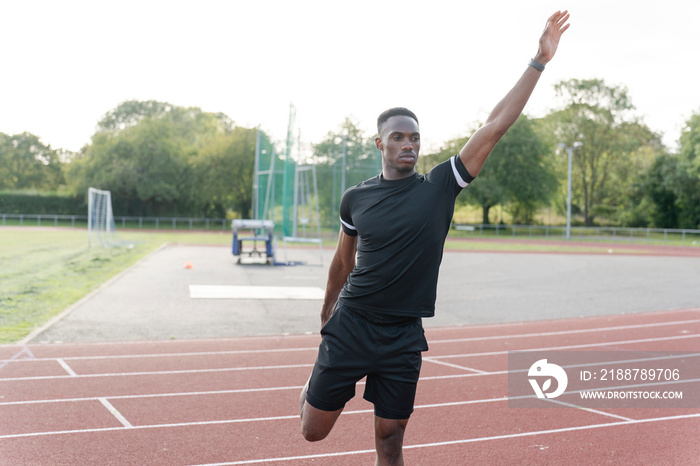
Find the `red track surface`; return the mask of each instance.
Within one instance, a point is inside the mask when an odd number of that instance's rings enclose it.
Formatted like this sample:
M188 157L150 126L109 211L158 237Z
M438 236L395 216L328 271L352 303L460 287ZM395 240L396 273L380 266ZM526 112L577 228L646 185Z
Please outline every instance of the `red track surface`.
M361 465L374 464L372 407L358 396L350 402L328 439L314 444L305 442L299 433L298 396L315 360L318 335L234 339L19 346L0 346L0 463L12 465L107 464L200 464ZM526 349L626 350L700 352L700 308L676 311L576 319L426 330L431 349L425 356L414 412L405 437L405 459L410 465L514 464L700 464L700 408L630 408L592 411L563 406L555 409L515 408L507 406L508 351ZM700 379L690 383L696 392Z

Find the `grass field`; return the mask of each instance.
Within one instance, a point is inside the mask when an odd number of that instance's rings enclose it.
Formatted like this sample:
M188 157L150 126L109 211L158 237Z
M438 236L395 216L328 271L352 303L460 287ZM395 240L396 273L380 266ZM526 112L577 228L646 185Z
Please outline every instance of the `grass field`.
M134 246L109 248L98 247L88 248L87 230L62 228L0 228L0 263L4 265L0 271L0 343L11 343L19 340L117 274L165 243L228 244L230 240L229 234L217 233L137 233L125 232L120 235L120 240L132 241Z
M105 282L164 244L173 243L230 246L231 232L165 232L121 231L118 239L131 242L131 247L89 248L86 229L42 227L38 228L0 227L0 264L4 265L0 271L0 343L16 342L97 288ZM606 253L608 246L601 244L569 244L563 241L530 242L524 241L489 241L474 239L448 237L446 244L448 250L569 253ZM618 250L622 253L645 253L642 249L629 248ZM335 243L331 241L325 245L332 248Z

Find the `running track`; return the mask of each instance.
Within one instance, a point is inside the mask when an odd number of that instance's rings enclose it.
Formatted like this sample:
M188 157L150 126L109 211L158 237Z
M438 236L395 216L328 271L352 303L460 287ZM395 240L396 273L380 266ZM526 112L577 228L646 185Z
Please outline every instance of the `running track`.
M232 339L16 346L0 346L0 463L11 465L109 464L190 465L214 464L325 465L373 465L372 409L359 395L349 403L331 435L321 443L307 444L299 434L298 397L311 369L319 339L316 335ZM589 411L565 406L553 409L509 408L507 400L507 351L527 349L552 349L640 351L677 351L700 352L700 308L650 313L549 321L432 329L426 331L431 350L426 354L414 412L405 437L405 458L408 465L514 464L700 464L700 408L634 408Z

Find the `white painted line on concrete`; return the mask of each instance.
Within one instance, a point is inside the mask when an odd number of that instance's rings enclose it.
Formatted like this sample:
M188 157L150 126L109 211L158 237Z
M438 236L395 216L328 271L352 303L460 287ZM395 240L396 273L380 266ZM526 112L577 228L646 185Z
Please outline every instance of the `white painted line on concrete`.
M286 300L323 300L325 291L317 287L293 287L271 286L227 286L205 285L189 285L190 297L193 299L263 299Z

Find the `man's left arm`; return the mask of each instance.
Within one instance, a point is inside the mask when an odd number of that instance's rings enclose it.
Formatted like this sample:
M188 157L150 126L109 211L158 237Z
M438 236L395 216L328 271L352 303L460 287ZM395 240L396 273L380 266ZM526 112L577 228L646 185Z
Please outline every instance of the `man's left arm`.
M530 97L538 81L542 71L534 67L540 65L545 66L555 55L561 36L569 26L568 22L569 16L567 11L554 13L548 20L544 31L539 41L538 51L534 58L535 66L528 66L525 72L510 91L496 106L492 111L484 125L475 132L459 153L459 157L469 173L475 177L479 173L489 154L501 138L518 118Z

